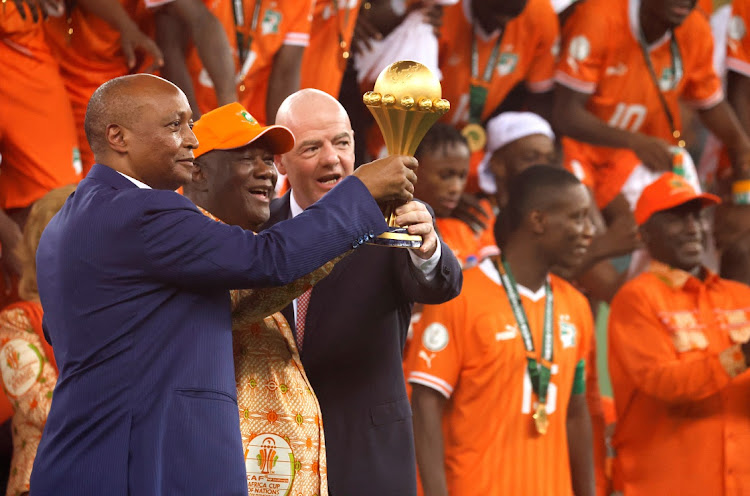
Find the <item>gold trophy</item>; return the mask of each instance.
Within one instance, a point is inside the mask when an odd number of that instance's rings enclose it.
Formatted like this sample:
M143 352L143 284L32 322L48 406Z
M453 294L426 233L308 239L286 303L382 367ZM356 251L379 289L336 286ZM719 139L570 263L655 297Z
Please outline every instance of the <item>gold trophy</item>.
M397 61L385 68L378 77L373 90L364 94L363 101L373 115L384 138L388 153L413 156L419 144L431 126L450 109L450 103L442 97L441 85L437 77L424 65L413 61ZM407 229L396 225L394 211L397 205L388 205L383 213L390 229L374 239L371 244L393 247L414 248L421 246L422 240L421 236L408 234Z

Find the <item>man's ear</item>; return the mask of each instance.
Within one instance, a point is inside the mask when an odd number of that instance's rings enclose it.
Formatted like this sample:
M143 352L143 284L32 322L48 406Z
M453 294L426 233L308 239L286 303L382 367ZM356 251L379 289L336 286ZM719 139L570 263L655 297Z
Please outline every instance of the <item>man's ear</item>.
M204 192L207 188L207 178L204 170L205 167L203 163L197 160L196 160L192 169L191 176L191 182L192 186Z
M276 154L278 155L274 155L274 162L279 173L282 174L286 175L287 171L285 165L283 164L282 155Z
M118 124L111 124L107 127L105 135L108 146L115 151L119 153L127 153L127 139L126 135L127 131Z
M546 217L545 213L539 210L532 210L529 214L529 220L531 228L534 233L539 235L543 235L545 231Z

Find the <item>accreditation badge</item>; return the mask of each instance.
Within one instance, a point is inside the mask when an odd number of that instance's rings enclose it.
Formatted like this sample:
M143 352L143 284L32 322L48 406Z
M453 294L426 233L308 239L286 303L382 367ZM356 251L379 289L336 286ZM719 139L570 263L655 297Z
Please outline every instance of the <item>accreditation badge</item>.
M473 152L483 150L487 141L486 133L482 125L475 123L469 123L461 130L461 134L466 138L470 151Z

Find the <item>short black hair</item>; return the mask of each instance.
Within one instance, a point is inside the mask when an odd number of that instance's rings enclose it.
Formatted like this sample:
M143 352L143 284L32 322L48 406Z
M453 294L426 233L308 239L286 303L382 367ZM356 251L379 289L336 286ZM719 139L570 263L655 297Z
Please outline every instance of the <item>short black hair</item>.
M509 193L507 205L500 214L495 229L495 235L499 243L509 235L518 229L529 212L535 209L546 208L555 201L555 193L566 187L580 185L581 183L575 175L562 168L545 165L535 165L526 169L512 179L508 189Z
M444 150L447 146L455 144L462 144L468 148L468 143L466 139L454 126L441 122L437 122L428 130L414 154L415 158L420 159L418 158L429 153L434 153L438 150Z

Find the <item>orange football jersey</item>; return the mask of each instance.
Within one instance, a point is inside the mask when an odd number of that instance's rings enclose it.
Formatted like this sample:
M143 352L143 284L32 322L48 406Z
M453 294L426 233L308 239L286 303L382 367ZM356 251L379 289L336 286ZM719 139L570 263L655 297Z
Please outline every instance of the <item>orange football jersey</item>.
M42 23L32 21L28 10L25 21L12 1L2 5L6 12L0 17L0 116L0 208L7 209L27 207L52 189L80 181L80 163L74 122L70 104L57 64L44 38Z
M513 87L524 80L529 91L542 93L552 89L555 62L558 49L559 28L558 19L548 0L529 0L521 14L507 24L502 39L499 56L490 83L488 95L481 118L485 121L502 102ZM442 75L442 96L451 102L451 110L443 119L459 127L466 124L469 118L469 93L471 78L472 40L476 36L479 67L479 77L481 78L500 33L485 34L479 26L473 27L470 0L461 0L458 4L444 8L443 25L441 29L439 51L439 64Z
M640 28L638 21L639 0L588 0L579 5L563 29L563 46L555 77L556 82L579 92L590 95L586 107L594 115L611 126L658 137L676 145L671 129L637 38ZM712 66L713 40L709 24L701 11L693 11L674 32L679 49L682 71L677 70L671 55L671 39L668 35L649 46L649 54L659 85L674 118L676 129L681 130L679 99L699 109L711 108L722 100L723 94L720 81ZM595 191L597 203L601 208L613 199L639 161L632 152L596 146L566 138L563 142L565 165Z
M443 240L454 253L462 268L466 269L476 265L487 257L499 254L499 249L496 245L493 234L494 216L488 222L488 228L478 235L463 221L455 218L436 218L435 223L438 231Z
M79 7L72 10L69 24L67 16L51 17L44 24L46 38L60 67L60 73L64 81L73 111L84 174L85 175L94 163L94 157L85 135L84 126L85 113L90 97L99 86L110 79L128 74L129 69L121 48L119 32L102 19ZM130 14L134 13L140 0L120 0L121 6Z
M750 0L734 0L732 7L732 17L729 24L727 36L727 65L729 69L750 78L750 34L748 34L748 29L750 25Z
M301 88L316 88L338 98L347 60L342 56L345 50L350 53L350 46L360 6L361 0L317 0L314 5L309 45L304 54L302 63ZM341 47L339 35L345 44L346 48ZM339 9L333 8L336 1Z
M586 357L591 341L593 322L587 300L567 282L551 274L550 281L554 297L554 357L547 401L550 424L546 436L537 435L532 417L537 401L527 370L526 351L499 275L492 261L488 260L464 272L463 291L457 298L441 305L426 305L415 330L408 357L409 382L431 388L448 398L443 417L445 468L449 493L454 496L467 495L541 495L572 496L566 427L566 416L577 364ZM520 286L519 291L538 355L542 336L545 301L544 288L534 293Z
M240 103L261 123L267 122L266 109L266 97L275 55L283 45L308 46L310 39L312 0L242 0L244 11L244 24L243 35L246 49L251 38L250 49L242 65L238 59L237 34L231 0L202 0L224 26L230 45L234 52L236 68L236 79ZM205 113L217 107L217 103L213 83L201 62L196 49L192 47L188 55L188 64L193 79L195 92L201 112ZM259 9L256 29L251 33L252 20L257 5Z

